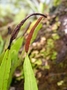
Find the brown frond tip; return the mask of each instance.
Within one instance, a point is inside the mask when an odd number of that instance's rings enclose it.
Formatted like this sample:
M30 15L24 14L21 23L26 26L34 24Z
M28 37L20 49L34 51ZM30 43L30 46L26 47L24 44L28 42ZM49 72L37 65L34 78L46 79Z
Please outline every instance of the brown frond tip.
M47 18L47 16L43 14L39 13L35 13L31 14L24 19L17 25L12 34L10 40L9 44L8 49L10 49L12 41L16 38L19 31L21 27L29 17L36 15L39 15L45 17L43 18ZM35 25L35 27L36 27L36 26ZM26 51L27 51L27 50L26 49Z
M40 17L36 22L32 28L26 40L25 47L25 51L28 52L29 47L31 39L32 39L33 33L35 29L39 23L42 19L44 17Z

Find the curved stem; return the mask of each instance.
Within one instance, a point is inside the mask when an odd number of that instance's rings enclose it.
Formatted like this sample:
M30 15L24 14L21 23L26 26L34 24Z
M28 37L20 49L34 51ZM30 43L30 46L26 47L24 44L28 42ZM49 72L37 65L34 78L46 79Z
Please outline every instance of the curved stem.
M10 49L12 41L15 39L21 27L29 17L36 15L39 15L45 17L43 18L47 18L47 16L43 14L39 13L34 13L32 14L31 14L24 19L17 25L12 34L10 40L9 44L8 49Z

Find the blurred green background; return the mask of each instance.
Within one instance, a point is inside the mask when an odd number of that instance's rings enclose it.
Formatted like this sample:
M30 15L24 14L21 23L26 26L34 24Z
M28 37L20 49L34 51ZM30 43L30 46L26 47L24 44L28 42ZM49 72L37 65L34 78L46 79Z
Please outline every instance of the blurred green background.
M5 25L10 22L12 22L19 23L25 16L35 12L44 13L45 13L49 12L51 7L53 6L57 6L61 0L0 0L0 27L4 26Z

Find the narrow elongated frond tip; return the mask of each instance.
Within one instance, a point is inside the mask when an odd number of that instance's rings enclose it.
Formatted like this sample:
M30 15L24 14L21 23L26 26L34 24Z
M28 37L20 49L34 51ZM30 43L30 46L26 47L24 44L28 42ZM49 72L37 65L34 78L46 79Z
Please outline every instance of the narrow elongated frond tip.
M17 25L12 34L10 40L9 44L8 49L10 49L12 41L16 38L19 31L21 27L29 17L36 15L39 15L45 17L43 18L47 18L47 16L43 14L39 13L35 13L31 14L25 18Z
M25 51L28 52L30 43L35 29L39 23L42 19L44 17L40 17L36 22L32 28L26 40L25 47Z

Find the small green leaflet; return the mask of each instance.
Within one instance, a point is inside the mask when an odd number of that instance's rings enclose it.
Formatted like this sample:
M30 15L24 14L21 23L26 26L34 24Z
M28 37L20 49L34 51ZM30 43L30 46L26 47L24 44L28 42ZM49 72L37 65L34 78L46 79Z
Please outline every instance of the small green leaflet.
M10 55L9 50L6 50L6 51L3 58L0 68L0 90L7 90L7 87L9 76L11 65L11 59Z
M23 67L24 71L24 76L25 80L24 85L24 90L38 90L38 89L36 81L32 68L28 55L29 54L26 54L26 58L25 58Z

